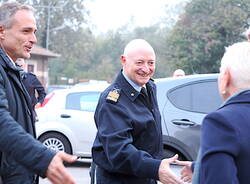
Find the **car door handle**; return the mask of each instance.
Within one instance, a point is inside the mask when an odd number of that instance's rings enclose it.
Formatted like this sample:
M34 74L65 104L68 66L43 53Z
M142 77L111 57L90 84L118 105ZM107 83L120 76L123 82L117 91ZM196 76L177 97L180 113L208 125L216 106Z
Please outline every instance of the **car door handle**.
M61 114L61 118L70 118L72 116L65 114Z
M180 119L182 120L174 119L176 120L172 120L172 123L176 125L187 126L194 126L195 124L195 123L186 119Z

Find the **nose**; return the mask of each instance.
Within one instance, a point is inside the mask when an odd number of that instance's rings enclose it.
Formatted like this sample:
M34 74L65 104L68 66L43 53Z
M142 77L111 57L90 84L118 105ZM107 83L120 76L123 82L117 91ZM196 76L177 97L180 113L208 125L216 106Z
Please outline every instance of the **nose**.
M142 68L145 73L149 72L150 68L151 67L147 64L149 63L144 63L143 67Z
M37 43L37 39L35 33L32 33L31 37L30 38L30 42L33 44Z

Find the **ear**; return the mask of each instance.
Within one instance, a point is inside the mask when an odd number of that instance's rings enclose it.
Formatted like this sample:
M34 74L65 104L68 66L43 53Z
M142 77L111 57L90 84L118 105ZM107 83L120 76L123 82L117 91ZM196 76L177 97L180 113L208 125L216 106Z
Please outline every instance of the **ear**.
M224 87L225 90L230 88L231 82L231 76L230 71L227 67L224 71L223 77L224 83L225 84L223 84L225 88Z
M230 96L231 92L230 93L231 87L231 82L232 84L230 70L227 68L225 69L222 71L221 70L220 76L219 87L221 95L222 96L224 100L228 98Z
M0 25L0 39L4 39L5 29L3 25Z
M126 62L126 57L123 55L120 56L121 64L124 66Z

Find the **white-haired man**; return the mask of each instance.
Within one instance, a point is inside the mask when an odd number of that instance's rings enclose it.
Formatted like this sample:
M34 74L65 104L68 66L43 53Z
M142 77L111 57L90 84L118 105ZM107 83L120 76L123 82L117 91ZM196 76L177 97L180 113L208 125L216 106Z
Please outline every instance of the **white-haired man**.
M249 156L250 152L249 140L250 140L250 60L250 42L240 42L228 47L221 61L220 73L218 80L219 92L223 98L224 102L218 110L209 114L204 118L201 131L201 144L200 153L197 160L199 168L195 165L195 171L192 184L212 184L231 183L250 184L249 166L250 158ZM182 171L181 170L183 180L191 182L192 175L190 162L177 161L177 163L185 165Z

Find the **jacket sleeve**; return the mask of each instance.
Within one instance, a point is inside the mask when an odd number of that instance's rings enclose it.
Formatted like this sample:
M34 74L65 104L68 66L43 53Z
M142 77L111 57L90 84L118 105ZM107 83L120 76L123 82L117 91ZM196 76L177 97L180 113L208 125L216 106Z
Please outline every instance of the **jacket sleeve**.
M6 97L3 78L0 74L0 151L8 154L12 156L19 163L43 177L44 177L49 164L53 157L54 157L55 153L48 149L30 135L13 119L8 110L8 103Z
M103 146L107 159L108 164L103 166L108 171L117 173L134 175L140 177L145 177L149 178L158 179L158 171L160 164L161 160L154 159L150 154L145 151L137 149L132 143L134 141L131 134L133 128L131 119L127 115L125 108L119 107L111 103L104 103L97 109L95 119L97 123L98 129L98 137Z
M37 102L42 103L43 103L44 99L46 95L45 89L44 88L41 83L38 79L37 76L34 75L33 81L32 81L34 89L36 90L38 94L37 101Z
M216 112L209 115L204 119L202 127L201 142L201 149L202 153L200 183L207 184L211 184L232 183L236 184L239 183L237 176L237 172L236 165L234 160L237 155L239 151L238 132L230 123L230 119L227 118Z

